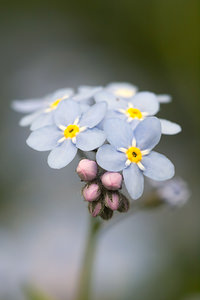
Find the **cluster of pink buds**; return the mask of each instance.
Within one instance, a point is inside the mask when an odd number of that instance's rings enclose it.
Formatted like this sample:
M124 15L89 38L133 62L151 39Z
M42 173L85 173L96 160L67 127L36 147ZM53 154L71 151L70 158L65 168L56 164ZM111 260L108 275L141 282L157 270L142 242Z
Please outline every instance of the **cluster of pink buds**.
M102 218L106 220L110 219L113 215L113 211L127 212L129 208L129 202L127 198L119 191L122 185L122 176L120 173L112 172L106 172L102 174L98 169L97 163L95 161L87 159L82 159L79 163L76 171L82 181L85 181L86 183L82 190L82 194L84 198L88 203L88 207L90 214L94 217L100 216Z

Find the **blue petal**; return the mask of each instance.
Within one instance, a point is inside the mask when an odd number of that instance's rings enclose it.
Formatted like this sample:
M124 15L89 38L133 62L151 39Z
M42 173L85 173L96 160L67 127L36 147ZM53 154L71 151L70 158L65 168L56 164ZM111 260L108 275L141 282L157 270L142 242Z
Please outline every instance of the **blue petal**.
M124 147L127 148L131 146L132 144L133 134L133 130L132 130L130 125L125 121L120 119L113 118L111 119L106 119L104 122L104 131L105 131L108 142L116 148Z
M103 130L104 119L95 127L101 130Z
M82 116L79 123L81 127L82 126L86 126L90 128L92 128L97 125L97 124L101 122L101 121L104 117L106 113L107 107L106 103L105 102L101 102L101 103L94 104L91 108L86 111Z
M141 120L137 119L133 119L130 123L132 130L134 130L140 122L143 122Z
M115 148L110 145L106 144L107 145L104 145L98 149L96 156L97 163L104 169L108 171L113 171L115 172L123 170L125 167L125 163L127 159L125 154L116 150Z
M115 118L123 120L127 120L127 116L126 115L115 110L108 110L105 116L104 120L108 119Z
M142 112L146 112L150 114L148 115L153 115L157 113L159 111L159 107L160 107L159 103L155 94L150 92L139 92L132 98L131 103Z
M38 151L47 151L53 149L57 144L58 140L62 137L63 137L63 133L55 126L47 126L34 131L30 134L26 142L30 147Z
M106 138L104 133L103 131L96 128L92 128L94 129L88 129L78 134L76 138L76 146L80 149L84 151L90 151L95 149L101 146L104 142Z
M63 143L58 146L51 151L48 157L48 163L51 168L56 169L60 169L64 167L70 163L74 158L77 152L77 149L70 139L66 139Z
M39 114L38 117L35 118L32 123L30 129L33 131L46 126L52 125L54 123L53 120L53 115L54 111L50 112L48 112Z
M82 86L78 88L79 93L74 96L73 95L73 100L76 101L86 101L93 97L94 95L102 89L102 87L94 87L86 86Z
M20 126L29 126L41 113L42 112L37 112L39 111L32 113L27 115L22 118L21 117L20 123L19 121Z
M51 94L52 98L57 99L67 99L73 95L74 93L73 89L69 88L64 88L62 89L56 90L55 92Z
M90 107L91 106L85 103L82 103L81 101L80 105L81 113L85 113Z
M114 110L108 110L104 118L97 126L97 128L103 130L104 126L103 128L105 120L113 118L117 118L123 120L127 120L127 119L126 115L121 113Z
M159 117L159 119L161 123L161 128L162 134L173 135L178 133L182 131L181 126L176 123L174 123L170 121L164 119L160 119Z
M124 176L125 185L131 197L132 198L136 200L137 199L142 195L144 187L144 177L141 171L135 163L131 163L131 165L130 166L123 170L123 178Z
M174 175L174 166L170 160L163 155L153 151L148 155L143 157L141 163L142 161L143 166L145 167L144 174L145 175L150 178L155 180L160 181L166 180L172 178Z
M168 103L172 101L172 99L171 95L165 94L160 94L162 95L157 95L157 98L160 103Z
M100 86L94 86L82 85L78 87L78 92L81 93L88 93L93 95L95 93L96 95L96 92L102 90L102 87Z
M11 105L12 108L17 111L23 113L27 113L32 112L41 108L44 107L44 101L40 99L32 99L28 100L14 100Z
M138 147L142 150L151 149L155 147L158 143L160 139L161 135L161 125L159 119L158 119L155 117L149 117L139 123L135 129L134 132L137 147Z
M116 96L109 92L104 90L103 90L99 92L94 96L94 98L96 102L97 103L105 101L107 103L108 107L108 109L113 109L120 108L122 106L123 100L120 99L116 97Z
M54 118L54 119L57 126L63 125L64 126L68 126L69 124L73 124L76 118L79 117L80 117L81 113L80 105L77 103L71 100L62 100L55 111Z

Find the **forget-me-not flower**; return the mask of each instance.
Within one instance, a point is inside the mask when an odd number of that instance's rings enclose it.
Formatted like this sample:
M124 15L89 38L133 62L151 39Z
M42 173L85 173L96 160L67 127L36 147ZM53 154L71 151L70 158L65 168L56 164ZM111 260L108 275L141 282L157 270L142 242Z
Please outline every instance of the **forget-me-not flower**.
M98 164L105 170L114 172L123 171L123 175L126 187L130 195L133 199L137 199L142 195L144 186L144 175L152 179L160 181L170 179L174 174L174 166L168 158L152 150L159 142L161 135L161 128L160 121L154 117L149 117L138 124L134 130L132 128L129 123L124 120L114 118L105 120L104 125L104 129L107 139L110 144L103 145L99 149L96 156Z
M95 127L103 118L106 112L106 103L103 102L92 106L84 113L81 112L80 104L72 100L65 100L61 102L54 115L54 119L55 125L47 126L36 130L31 133L27 140L27 144L32 148L39 151L46 151L51 150L51 151L48 157L48 163L50 167L57 169L63 168L72 161L76 154L78 149L85 151L90 151L96 149L104 143L105 139L105 135L103 131L98 129Z
M51 94L47 95L44 97L40 99L24 100L17 100L13 101L12 106L16 111L24 113L31 113L23 117L20 121L20 125L23 126L27 126L31 125L30 129L35 130L42 127L53 124L53 116L55 112L61 101L68 99L73 95L74 91L70 88L63 88L65 89L60 89Z
M118 118L123 119L130 123L133 129L137 126L137 124L143 120L147 117L155 115L159 111L160 105L157 97L154 93L148 92L139 92L133 97L128 100L117 99L113 95L108 97L108 95L103 95L102 91L100 96L96 94L97 103L102 101L99 101L105 99L106 102L109 103L108 107L109 109L106 115L106 119L115 117ZM180 133L181 129L180 125L164 119L160 119L161 125L161 130L163 134L175 134ZM103 121L101 125L103 125Z

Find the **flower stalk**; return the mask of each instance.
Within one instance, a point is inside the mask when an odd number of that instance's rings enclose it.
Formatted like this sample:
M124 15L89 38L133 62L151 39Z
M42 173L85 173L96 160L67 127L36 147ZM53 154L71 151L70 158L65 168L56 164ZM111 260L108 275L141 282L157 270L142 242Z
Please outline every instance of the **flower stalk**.
M76 297L75 300L88 300L90 299L91 291L91 284L92 278L93 266L95 255L96 248L97 244L98 236L102 223L99 219L100 218L95 218L90 216L89 232L85 252L82 268L80 274L79 284Z

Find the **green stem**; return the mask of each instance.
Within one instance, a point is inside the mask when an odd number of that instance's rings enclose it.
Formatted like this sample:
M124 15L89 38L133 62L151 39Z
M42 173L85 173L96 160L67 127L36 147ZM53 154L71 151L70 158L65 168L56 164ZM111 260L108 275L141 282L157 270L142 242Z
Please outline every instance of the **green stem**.
M85 253L84 259L80 275L80 279L76 300L89 300L90 298L91 283L92 275L93 264L95 255L96 245L97 240L99 231L101 226L101 222L96 218L92 217L90 217L90 225L89 232Z

